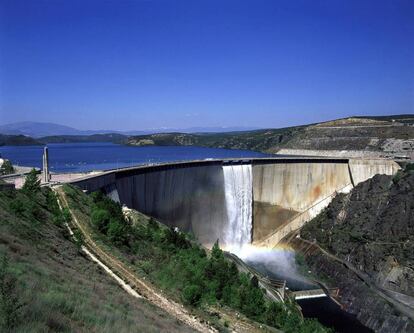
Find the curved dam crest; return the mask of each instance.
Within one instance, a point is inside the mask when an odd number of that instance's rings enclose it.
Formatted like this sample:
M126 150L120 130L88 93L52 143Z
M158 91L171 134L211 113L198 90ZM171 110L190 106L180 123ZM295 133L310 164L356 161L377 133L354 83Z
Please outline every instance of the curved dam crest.
M273 247L290 232L299 228L325 208L337 193L349 191L359 183L378 174L394 175L399 169L398 164L390 160L303 158L259 158L248 160L210 160L143 166L109 171L99 175L82 178L71 183L87 191L101 190L120 203L154 217L166 224L194 234L201 243L209 247L218 239L221 244L238 245L248 242L258 246Z

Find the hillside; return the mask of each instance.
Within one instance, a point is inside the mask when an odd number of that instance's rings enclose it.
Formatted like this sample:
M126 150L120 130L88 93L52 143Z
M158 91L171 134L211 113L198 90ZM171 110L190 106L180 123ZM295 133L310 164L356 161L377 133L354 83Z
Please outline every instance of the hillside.
M341 194L337 196L325 211L302 229L301 237L311 240L316 239L321 246L343 259L345 259L374 278L378 283L386 288L414 297L414 284L409 283L414 280L414 171L400 171L395 177L382 175L377 175L373 178L360 184L348 195Z
M62 225L62 216L57 213L58 207L51 191L45 188L34 196L28 196L20 191L0 191L0 287L12 304L8 303L0 295L0 332L8 332L4 319L3 305L8 304L13 324L9 332L130 332L134 331L157 332L193 332L168 314L145 300L138 300L128 296L103 270L84 256L77 245L71 241L66 229ZM4 265L5 254L9 264Z
M342 151L364 151L366 155L369 154L385 157L402 156L411 156L413 159L414 143L414 126L406 122L393 121L388 118L383 119L347 118L318 124L310 126L287 142L287 144L283 146L282 151L286 152L298 150L339 152Z
M164 133L129 137L128 142L129 145L144 146L152 145L169 146L185 146L190 145L208 147L232 149L242 149L266 152L272 147L282 145L287 142L305 128L305 126L292 127L279 129L269 129L241 132L215 133L201 133L197 134L177 133Z
M287 333L313 332L320 333L331 332L313 319L303 319L295 302L287 298L283 304L265 296L265 291L259 287L258 278L239 271L236 264L225 257L223 252L216 243L211 251L207 251L196 242L192 236L166 226L136 211L125 208L123 213L120 205L98 192L88 196L78 189L70 186L64 186L58 193L73 215L76 226L84 235L85 245L96 253L102 253L101 257L123 275L127 270L126 281L149 300L163 307L168 303L168 307L179 317L188 318L189 315L221 332L279 332L278 328ZM149 293L149 289L158 291Z
M194 145L208 147L235 149L245 149L270 153L298 155L307 155L346 156L353 157L366 156L405 159L414 159L414 115L402 115L400 116L374 117L358 117L342 119L316 124L278 129L271 129L242 132L237 132L206 134L171 133L133 136L128 139L128 144L137 146L156 145Z
M22 135L6 135L0 134L0 146L9 145L13 146L30 145L42 145L42 143L37 140L33 139L33 138Z
M389 116L355 117L334 120L321 123L276 129L267 129L247 131L204 133L195 133L179 132L144 134L129 136L125 133L117 133L91 134L86 130L84 134L43 136L35 140L29 137L0 135L0 144L18 145L22 144L98 142L110 142L135 146L197 146L215 148L240 149L279 154L309 156L360 157L372 157L391 158L399 160L414 160L414 115L393 115Z
M294 301L276 302L266 298L256 279L245 273L239 273L236 265L227 260L217 244L209 254L187 235L169 228L137 212L130 210L123 212L121 206L100 193L88 195L70 186L57 187L55 192L48 188L40 188L35 177L29 177L22 190L2 189L0 195L0 332L191 332L195 330L203 332L279 332L280 327L285 333L310 332L330 332L313 319L303 319ZM128 293L115 282L114 275L129 285ZM74 232L75 238L69 235L67 224ZM136 297L131 297L131 290L135 292ZM96 257L91 261L91 253ZM106 274L110 269L112 276ZM96 260L101 261L98 267Z
M127 136L117 133L110 133L106 134L102 134L82 135L59 135L42 137L37 140L45 144L50 143L71 143L94 142L106 142L119 143L119 144L123 143L127 140Z
M314 273L325 277L330 285L339 287L341 291L341 302L351 312L356 314L363 323L379 332L411 332L414 326L404 315L411 313L411 319L414 318L414 167L410 163L406 169L398 172L396 176L378 175L369 180L358 185L348 194L339 194L326 209L314 219L304 226L300 232L301 239L296 238L290 241L292 245L301 251L305 250L306 261Z

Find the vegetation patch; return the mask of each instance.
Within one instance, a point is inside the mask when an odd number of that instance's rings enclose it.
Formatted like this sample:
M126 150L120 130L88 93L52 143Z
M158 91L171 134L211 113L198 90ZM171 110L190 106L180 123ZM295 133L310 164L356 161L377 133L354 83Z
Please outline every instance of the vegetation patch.
M9 160L4 160L4 161L0 168L0 175L7 175L12 174L16 171L15 170L12 164Z
M81 202L76 208L84 213L83 218L89 217L89 226L94 232L96 237L108 246L115 247L129 264L133 264L136 270L145 276L156 285L167 292L172 297L197 311L204 310L214 307L227 307L233 309L258 322L281 329L286 332L325 332L329 331L315 320L303 319L295 301L288 301L284 304L272 302L265 298L264 291L259 286L257 278L243 273L239 273L235 263L228 261L216 242L210 254L193 241L190 236L176 229L169 228L139 213L135 220L125 218L120 205L99 192L92 193L87 199L85 194L69 186L65 186L64 190L70 199L70 203Z
M55 195L49 188L37 186L36 177L29 178L24 191L11 189L0 191L0 332L186 332L192 331L163 311L144 300L138 300L127 296L123 290L95 264L83 256L63 225L70 217L67 211L60 211Z

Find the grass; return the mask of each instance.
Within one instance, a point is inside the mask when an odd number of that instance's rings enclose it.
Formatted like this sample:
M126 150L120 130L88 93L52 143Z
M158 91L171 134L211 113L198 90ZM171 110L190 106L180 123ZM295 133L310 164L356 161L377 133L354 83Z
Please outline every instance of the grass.
M166 313L144 300L138 300L127 296L123 290L96 265L83 256L76 245L71 241L56 212L52 194L46 187L29 197L20 191L0 191L0 258L6 256L9 260L9 265L5 271L8 277L16 279L16 288L15 293L22 306L18 311L16 324L12 327L6 327L4 323L4 313L0 311L0 332L132 332L136 331L153 332L187 332L191 331Z

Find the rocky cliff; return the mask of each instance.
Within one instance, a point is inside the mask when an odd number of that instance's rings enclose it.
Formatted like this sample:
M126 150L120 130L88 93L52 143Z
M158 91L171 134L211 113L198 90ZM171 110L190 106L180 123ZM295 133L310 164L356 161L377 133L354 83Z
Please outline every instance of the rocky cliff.
M327 151L325 154L337 156L342 155L344 151L351 152L353 157L364 156L394 158L402 159L407 158L414 159L414 127L400 119L398 121L366 119L362 118L347 118L318 124L309 126L295 136L284 145L278 153L295 153L304 155L315 154L315 152Z
M307 262L315 273L326 278L329 284L340 288L340 302L344 305L346 310L357 315L364 324L378 332L414 332L412 319L414 315L414 173L412 165L408 165L405 170L399 171L396 176L378 175L371 179L356 186L350 193L338 195L326 209L301 229L300 238L292 239L291 244L306 255Z

